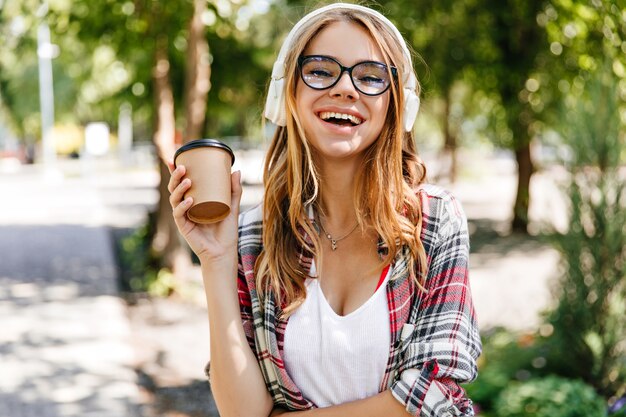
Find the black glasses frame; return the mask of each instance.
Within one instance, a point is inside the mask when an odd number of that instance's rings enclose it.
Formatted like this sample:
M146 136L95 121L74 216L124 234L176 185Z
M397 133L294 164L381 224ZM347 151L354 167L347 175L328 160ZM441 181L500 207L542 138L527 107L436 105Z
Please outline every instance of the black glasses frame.
M331 57L323 55L307 55L298 57L298 69L300 73L300 76L304 83L310 88L317 90L323 90L331 88L337 84L343 75L344 72L348 72L351 81L356 90L365 95L370 96L377 96L386 92L391 87L391 82L387 85L385 89L378 93L373 94L362 91L356 84L351 71L356 67L362 64L375 64L383 66L385 69L389 69L395 82L397 79L397 71L396 67L390 66L389 67L385 64L377 61L362 61L357 63L351 67L345 67L335 59ZM335 62L340 68L340 72L336 80L330 85L326 87L315 87L307 83L302 72L302 68L304 61L313 58L321 58Z

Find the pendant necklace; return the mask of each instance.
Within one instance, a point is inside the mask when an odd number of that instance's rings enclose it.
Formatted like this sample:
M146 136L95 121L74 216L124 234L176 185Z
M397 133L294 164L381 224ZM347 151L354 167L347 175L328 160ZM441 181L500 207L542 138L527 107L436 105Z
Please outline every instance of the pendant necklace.
M332 251L335 251L337 248L337 243L342 240L346 238L354 232L358 226L358 220L355 225L348 233L341 237L337 238L333 238L331 234L326 231L322 223L320 217L319 222L320 226L325 236L329 241L330 239L331 247Z

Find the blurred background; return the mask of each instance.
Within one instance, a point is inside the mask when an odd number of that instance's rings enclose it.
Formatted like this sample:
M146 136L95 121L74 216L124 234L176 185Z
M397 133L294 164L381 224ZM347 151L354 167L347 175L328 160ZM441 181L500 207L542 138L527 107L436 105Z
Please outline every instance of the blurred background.
M218 138L233 147L244 184L243 209L261 201L263 157L274 127L261 121L264 96L272 65L283 38L299 17L320 3L290 0L0 0L0 371L0 416L63 416L218 416L202 369L209 358L207 318L199 268L172 223L165 185L170 177L164 164L182 143L198 137ZM415 66L422 85L422 107L415 130L417 146L429 169L429 180L450 189L462 202L469 218L471 235L470 280L484 345L477 380L466 385L478 415L488 417L565 417L626 416L626 198L624 194L626 149L626 0L381 0L367 3L394 21L416 54Z

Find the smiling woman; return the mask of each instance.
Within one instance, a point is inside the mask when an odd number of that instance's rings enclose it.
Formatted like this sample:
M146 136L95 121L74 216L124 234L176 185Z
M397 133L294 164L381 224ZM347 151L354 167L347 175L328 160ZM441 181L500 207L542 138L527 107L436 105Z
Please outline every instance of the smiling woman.
M360 5L337 3L317 9L301 19L288 35L274 65L265 110L266 117L278 126L267 154L264 176L264 204L239 215L240 184L238 172L232 175L232 214L221 222L209 225L194 224L185 215L193 201L182 197L191 185L183 165L173 171L169 186L176 224L201 261L210 320L211 350L210 383L221 415L271 416L286 413L326 416L471 416L474 410L459 383L474 380L481 344L470 294L467 265L469 246L466 219L458 202L446 191L425 183L426 169L417 154L412 132L419 105L419 89L408 47L395 26L380 13Z

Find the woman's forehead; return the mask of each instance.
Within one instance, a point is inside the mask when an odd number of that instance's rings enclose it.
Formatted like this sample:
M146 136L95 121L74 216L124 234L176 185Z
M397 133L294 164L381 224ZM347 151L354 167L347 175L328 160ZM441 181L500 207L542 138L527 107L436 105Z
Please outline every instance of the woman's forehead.
M351 22L339 21L332 23L324 28L313 37L304 51L304 55L324 55L332 57L338 60L344 65L348 66L365 60L383 61L383 55L370 34L365 28L358 24Z

